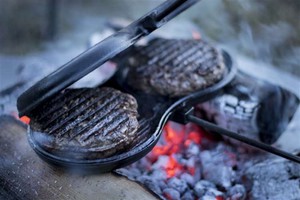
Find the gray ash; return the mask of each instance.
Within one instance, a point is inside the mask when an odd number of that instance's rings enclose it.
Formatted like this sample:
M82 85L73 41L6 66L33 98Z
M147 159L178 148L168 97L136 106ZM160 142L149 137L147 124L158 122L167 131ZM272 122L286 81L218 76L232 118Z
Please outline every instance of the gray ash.
M288 161L283 159L269 159L264 162L255 164L246 169L243 178L246 186L249 191L249 199L256 199L260 200L265 199L279 200L284 199L300 199L300 165Z

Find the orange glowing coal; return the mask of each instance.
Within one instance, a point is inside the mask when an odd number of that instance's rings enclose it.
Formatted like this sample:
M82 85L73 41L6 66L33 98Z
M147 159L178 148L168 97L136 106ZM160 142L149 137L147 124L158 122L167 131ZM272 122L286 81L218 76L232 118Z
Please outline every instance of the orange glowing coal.
M174 176L179 172L181 171L183 167L182 167L172 155L171 157L170 155L169 160L166 166L167 177L170 178Z
M202 129L197 126L193 124L182 125L172 122L168 122L165 126L163 130L162 140L154 147L151 153L151 158L157 160L159 156L164 155L169 156L169 159L164 168L166 171L168 179L169 178L173 177L180 173L183 170L188 172L189 174L194 175L195 173L195 167L191 166L185 166L180 163L176 158L176 154L183 152L192 144L201 145L202 139L205 133Z
M180 146L182 145L184 138L185 133L183 129L178 130L174 130L172 127L170 122L168 122L164 128L163 133L164 140L164 144L160 145L156 145L153 149L153 153L157 156L162 155L171 155L180 151Z
M221 196L218 196L217 195L216 200L223 200L225 199Z
M30 122L30 118L26 116L22 116L20 119L20 121L21 121L26 124L28 125Z
M201 34L197 31L192 31L192 35L193 39L197 40L201 40Z

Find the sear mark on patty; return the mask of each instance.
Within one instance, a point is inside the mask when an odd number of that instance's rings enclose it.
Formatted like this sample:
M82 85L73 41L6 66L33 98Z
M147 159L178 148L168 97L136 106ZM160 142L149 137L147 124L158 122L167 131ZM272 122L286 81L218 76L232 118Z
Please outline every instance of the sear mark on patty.
M149 42L148 46L138 46L132 55L125 62L129 69L127 80L129 85L134 88L143 91L147 93L156 94L173 97L186 95L197 90L206 88L220 81L226 74L227 70L224 64L223 58L220 52L206 42L202 40L174 39L166 39L158 38Z
M30 126L33 131L33 138L39 145L47 151L60 156L65 157L79 159L94 159L107 157L117 153L125 151L130 147L136 143L135 138L136 133L139 127L138 119L137 104L136 99L132 96L112 88L105 87L101 88L68 89L62 92L52 99L32 112L30 116L31 119Z

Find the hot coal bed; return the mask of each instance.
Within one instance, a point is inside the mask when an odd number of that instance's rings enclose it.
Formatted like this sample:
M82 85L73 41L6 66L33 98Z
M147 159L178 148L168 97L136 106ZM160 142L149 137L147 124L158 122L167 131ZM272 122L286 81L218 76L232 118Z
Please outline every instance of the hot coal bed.
M252 199L280 199L285 196L288 199L296 199L300 194L299 184L300 180L300 166L282 159L278 159L256 150L236 146L229 143L193 124L182 125L171 121L170 120L163 130L163 136L153 150L145 157L130 166L116 170L116 173L127 177L131 180L136 181L140 183L152 191L162 199L195 199L216 200L229 199L233 200ZM281 192L278 192L279 187Z

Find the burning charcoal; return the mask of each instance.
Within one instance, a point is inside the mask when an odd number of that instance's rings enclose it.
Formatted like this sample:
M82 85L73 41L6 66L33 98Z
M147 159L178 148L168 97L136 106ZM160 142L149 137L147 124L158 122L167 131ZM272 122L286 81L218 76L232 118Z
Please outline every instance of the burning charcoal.
M165 189L163 191L163 195L167 198L165 199L172 200L180 200L180 194L177 190L170 188Z
M227 71L226 67L225 67L222 54L216 49L203 40L166 39L158 38L157 39L150 41L147 46L140 46L136 48L126 62L129 68L128 77L128 82L130 86L143 91L147 93L158 94L166 96L182 96L213 85L219 81L226 75Z
M199 155L200 151L199 145L193 142L191 142L186 151L187 157L190 158L190 157Z
M150 161L148 159L144 158L144 159L139 160L139 166L141 169L150 170L152 165Z
M168 186L171 188L175 189L182 194L186 191L184 190L187 190L188 186L186 182L182 180L175 177L171 178L168 182Z
M184 200L194 200L195 198L191 191L187 191L182 195L181 199Z
M232 180L233 182L236 178L236 174L232 168L232 167L224 165L224 161L223 163L213 159L218 159L217 156L221 156L223 155L219 153L219 155L215 152L203 151L201 154L201 161L203 169L203 175L204 179L208 180L214 183L219 186L223 187L224 188L229 188L232 184Z
M165 189L168 188L168 186L166 182L164 181L158 181L158 184L162 191L163 190Z
M300 184L299 186L300 178L300 165L286 160L281 159L275 160L268 159L263 162L254 165L250 167L246 170L244 175L242 179L246 186L249 191L249 200L256 199L260 200L269 199L275 200L290 199L300 199Z
M160 180L160 181L167 178L167 174L166 174L165 170L159 169L157 169L153 171L151 175L152 178L156 180Z
M199 105L197 107L204 112L208 120L214 122L222 127L246 136L253 139L260 140L266 143L271 144L275 142L286 128L288 124L295 112L299 104L299 101L296 95L278 86L256 78L239 71L232 83L225 87L224 92L222 95L209 101ZM229 140L235 144L242 145L247 148L251 148L250 147L234 140Z
M187 173L183 173L180 177L180 179L186 182L189 186L193 186L195 184L195 180L193 176Z
M167 165L169 161L170 157L166 155L162 155L160 156L159 156L157 161L153 164L152 168L155 169L164 169Z
M195 186L194 187L195 194L199 197L205 196L204 195L208 190L208 189L212 188L214 189L217 187L212 183L211 182L204 180L200 180L202 181L197 182Z
M246 199L246 195L247 195L245 187L242 185L238 184L234 186L228 189L230 190L227 192L227 196L226 200L244 200Z
M186 164L187 167L195 167L196 162L196 160L197 162L196 157L189 157L191 158L187 159Z
M203 177L207 180L211 181L217 185L221 186L225 188L229 188L232 184L232 177L235 176L235 172L230 168L225 166L216 166L213 164L211 165L205 165L204 169L203 170Z

